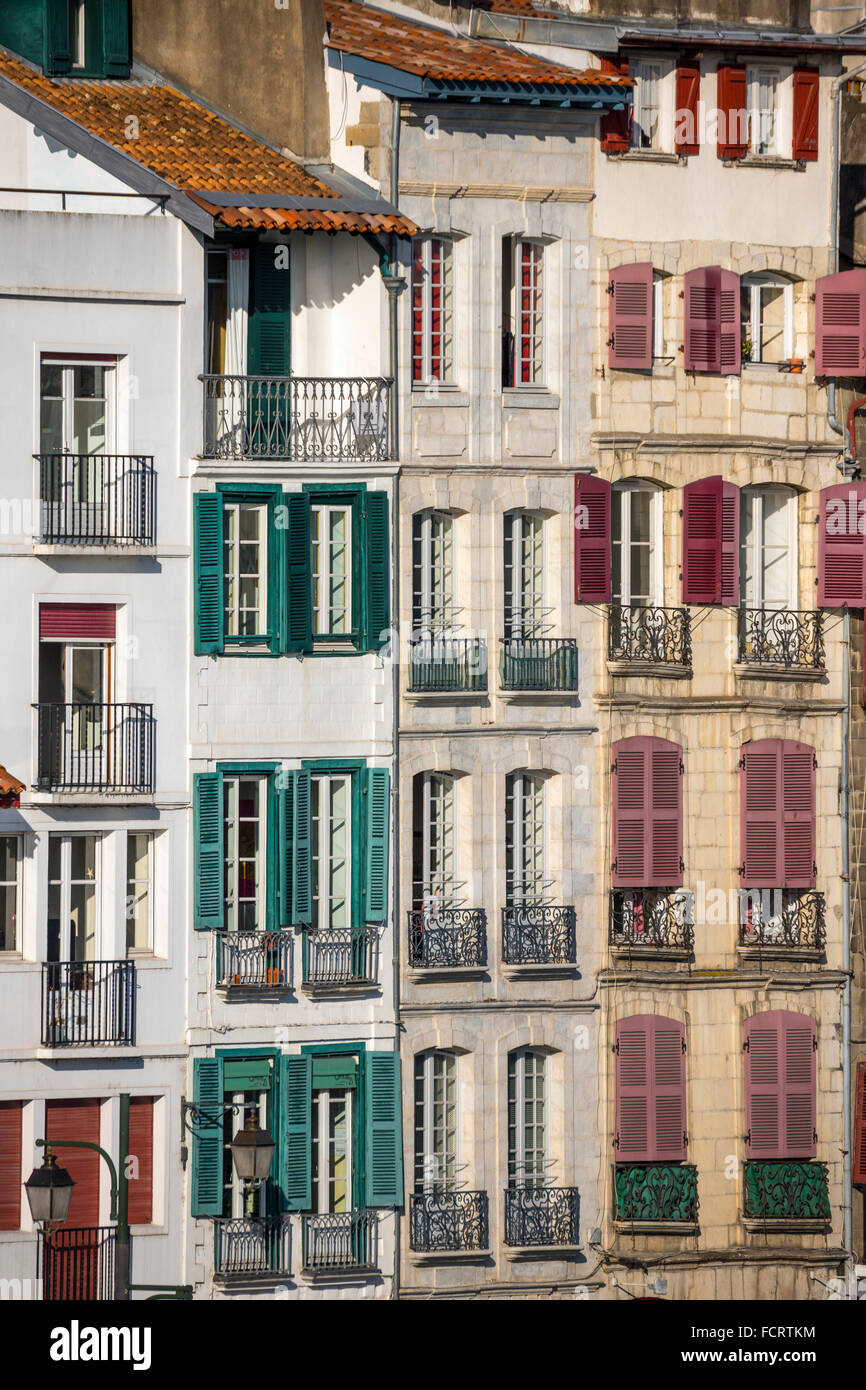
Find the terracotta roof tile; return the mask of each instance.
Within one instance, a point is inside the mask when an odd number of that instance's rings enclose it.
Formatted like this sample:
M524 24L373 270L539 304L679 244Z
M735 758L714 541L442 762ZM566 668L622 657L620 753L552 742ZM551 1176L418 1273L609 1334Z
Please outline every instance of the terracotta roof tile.
M391 232L410 237L416 235L417 227L408 217L366 212L360 213L342 209L304 209L253 207L229 207L213 205L203 197L189 195L225 226L234 229L252 229L285 231L296 230L309 231L318 230L386 233Z
M5 767L0 764L0 796L17 795L26 789L24 784L7 771Z

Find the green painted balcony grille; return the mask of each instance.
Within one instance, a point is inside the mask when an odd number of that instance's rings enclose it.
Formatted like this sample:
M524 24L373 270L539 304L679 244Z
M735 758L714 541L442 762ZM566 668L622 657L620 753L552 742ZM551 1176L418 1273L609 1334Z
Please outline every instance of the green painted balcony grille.
M285 1215L259 1218L219 1219L214 1221L214 1250L215 1272L223 1277L288 1273L290 1268L289 1249L289 1220Z
M538 692L575 692L577 688L577 643L575 639L541 638L510 638L502 640L502 688L507 691Z
M643 1164L639 1165L617 1165L615 1172L615 1190L616 1220L629 1222L654 1221L677 1222L694 1222L698 1218L697 1167L689 1164Z
M435 637L413 640L410 649L410 693L484 693L487 688L487 649L484 639L468 638Z
M377 1267L378 1233L377 1213L373 1211L356 1211L347 1213L306 1215L302 1216L302 1269L310 1273L321 1273L351 1271L375 1271Z
M828 1167L826 1163L801 1160L782 1160L776 1161L750 1160L745 1163L744 1184L745 1202L744 1213L746 1217L772 1219L787 1218L831 1219L828 1185Z

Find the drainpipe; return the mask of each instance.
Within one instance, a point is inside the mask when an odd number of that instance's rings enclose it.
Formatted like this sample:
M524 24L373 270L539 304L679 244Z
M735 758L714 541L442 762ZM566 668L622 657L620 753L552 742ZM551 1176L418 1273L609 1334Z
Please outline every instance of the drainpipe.
M394 771L392 793L393 850L392 881L393 923L392 939L394 1012L399 1050L400 1028L400 954L401 932L400 891L400 768L399 745L400 657L399 627L400 601L400 480L399 466L393 481L393 608L390 622L391 634L390 649L392 668L392 747ZM386 284L389 296L389 333L392 427L391 431L392 459L397 462L400 448L398 355L399 293L405 281L398 278L398 237L391 234L391 272ZM392 100L392 115L390 149L390 201L394 210L398 208L399 182L400 100L396 96ZM401 1246L402 1224L398 1208L394 1216L394 1272L392 1284L392 1299L398 1299L401 1279Z
M843 705L842 709L840 810L842 825L842 886L843 970L845 978L843 990L842 1070L843 1074L843 1246L849 1261L853 1252L852 1229L852 1128L851 1105L851 1013L850 942L851 920L850 887L850 869L849 758L850 724L850 611L847 605L843 610Z

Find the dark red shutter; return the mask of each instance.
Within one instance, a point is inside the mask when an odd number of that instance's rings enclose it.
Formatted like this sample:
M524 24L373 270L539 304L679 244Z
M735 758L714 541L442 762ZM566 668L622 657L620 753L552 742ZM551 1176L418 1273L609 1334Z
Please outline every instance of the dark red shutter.
M717 373L721 372L721 267L699 267L684 275L684 366L686 370Z
M611 597L611 486L606 480L590 475L577 475L575 479L575 601L579 603L607 603Z
M675 117L674 128L676 153L683 155L697 155L699 151L698 106L700 91L700 62L693 59L682 59L677 63L676 72L675 105Z
M116 609L115 605L93 604L61 604L49 603L40 605L40 638L46 639L50 638L67 640L86 639L114 639L116 628Z
M682 553L682 586L683 602L687 604L735 606L739 600L739 488L715 475L687 484L683 490Z
M815 1022L809 1016L791 1011L778 1010L764 1012L747 1019L744 1028L745 1053L746 1157L756 1159L812 1158L815 1154L816 1101Z
M793 130L792 157L798 160L813 161L818 159L818 127L819 71L813 68L800 68L793 71Z
M137 1224L148 1224L152 1223L153 1193L153 1130L154 1100L149 1097L132 1097L130 1101L129 1126L129 1152L137 1160L137 1177L129 1182L129 1222Z
M824 607L863 607L866 602L866 482L852 480L821 489L819 512L819 549L818 604Z
M734 272L721 268L720 275L720 322L719 329L720 339L719 358L721 375L739 375L741 370L741 313L740 276Z
M636 263L611 269L609 286L610 308L609 318L610 340L609 366L613 368L628 369L647 369L652 367L653 357L653 268L651 263Z
M866 374L866 269L861 268L821 277L816 282L815 374L819 377L831 376L860 377Z
M417 384L423 380L424 320L424 286L423 241L419 237L413 244L412 307L412 381Z
M623 152L629 149L632 112L631 103L619 111L608 111L602 115L600 125L601 149L605 152ZM601 72L627 77L629 73L629 63L627 59L616 60L606 57L601 58ZM624 90L622 96L626 97L630 94Z
M683 1025L675 1020L653 1015L640 1015L618 1021L616 1032L616 1156L618 1161L649 1162L683 1160L686 1156L686 1091Z
M22 1103L16 1102L0 1102L0 1230L16 1230L20 1228L20 1220L22 1189Z
M98 1099L45 1101L45 1136L56 1155L58 1165L66 1169L75 1182L65 1227L94 1227L99 1225L99 1192L100 1158L94 1150L63 1147L63 1139L72 1139L99 1143L101 1103Z
M853 1180L855 1184L866 1185L866 1062L860 1061L857 1068L855 1117L854 1128L854 1147Z
M791 740L765 739L743 745L741 761L741 850L743 866L743 887L749 889L806 888L815 883L815 781L814 748Z
M742 158L746 154L748 146L748 123L746 93L746 72L744 67L724 64L717 69L717 103L718 112L717 153L719 158L728 159Z
M679 745L659 738L641 736L621 740L613 745L613 883L615 887L676 887L682 885L682 751Z

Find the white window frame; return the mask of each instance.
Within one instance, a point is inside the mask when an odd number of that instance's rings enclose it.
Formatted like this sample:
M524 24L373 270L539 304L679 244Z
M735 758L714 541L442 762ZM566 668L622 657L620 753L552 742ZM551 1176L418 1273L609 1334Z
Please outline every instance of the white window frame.
M749 289L749 310L748 335L754 352L756 343L760 343L761 313L761 290L767 288L780 288L784 291L783 306L783 362L793 357L794 339L794 309L793 282L780 274L769 272L760 272L742 276L742 286ZM773 370L777 369L778 363L743 354L743 364L748 367L769 367Z
M43 446L41 409L44 396L42 382L42 367L57 367L61 369L62 435L62 453L73 453L72 445L74 437L74 370L80 367L98 367L104 370L105 431L103 451L85 457L97 459L116 453L117 417L117 358L112 356L107 360L98 360L73 354L43 353L39 363L39 454L47 453Z
M223 501L222 541L223 583L229 580L232 586L232 603L226 603L225 587L221 596L226 639L230 641L262 639L268 637L268 582L269 508L267 503L235 501ZM258 603L255 609L244 609L245 612L257 612L256 631L252 633L241 633L240 580L251 576L240 574L240 553L241 545L258 545ZM257 542L241 540L240 533L241 512L256 512L259 518L259 537ZM235 531L233 538L229 533L231 528ZM231 518L232 528L228 525Z
M224 903L226 931L241 932L239 921L240 898L239 813L239 790L241 782L249 782L257 784L257 816L244 820L254 820L258 827L258 839L255 859L256 871L256 913L257 925L254 929L244 928L243 932L265 930L267 925L267 842L269 830L268 821L268 778L262 775L238 773L224 775L222 812L224 836Z
M413 610L415 631L448 634L455 630L455 607L456 575L454 533L454 518L450 513L431 510L415 514L413 521Z
M311 539L312 625L314 638L339 637L348 641L352 639L353 580L352 569L353 537L353 508L350 502L333 504L313 501L311 508L311 519L316 523ZM344 616L343 631L334 631L334 611L331 601L331 590L333 578L329 520L332 513L344 514L346 526L346 537L344 545L346 559L345 574L345 600L341 608ZM327 585L327 599L319 592L323 583ZM323 571L321 564L322 555L327 555L327 567ZM325 613L327 626L318 626Z
M449 910L457 905L458 884L457 869L457 779L448 773L430 772L423 774L422 795L422 847L423 881L420 886L424 908L431 911L438 909ZM434 856L440 857L442 868L434 870Z
M543 637L545 630L546 553L547 549L545 519L532 511L516 511L504 514L507 533L503 533L503 561L504 597L507 601L507 559L509 548L511 556L511 610L505 612L505 627L513 640L530 640Z
M508 1057L508 1178L510 1188L540 1188L549 1184L548 1170L550 1131L549 1070L547 1054L527 1046L511 1052ZM541 1095L533 1098L535 1113L531 1126L534 1131L541 1130L542 1146L527 1150L526 1088L527 1066L531 1059L536 1080L540 1077ZM513 1102L510 1094L513 1082L514 1092ZM541 1119L537 1118L539 1104ZM510 1112L514 1106L514 1120ZM531 1151L531 1163L527 1158Z
M125 915L127 938L127 955L132 956L153 953L154 901L155 868L154 863L155 856L156 834L151 830L128 830L126 834L126 851L125 884L126 892ZM130 907L138 901L138 887L141 883L145 885L147 904L146 942L143 946L129 945L129 927L134 918L130 913ZM144 836L147 842L147 879L129 877L129 860L130 838L134 836Z
M87 0L71 0L70 13L70 31L69 38L72 70L78 70L86 68L86 10Z
M415 255L412 264L412 296L410 311L413 315L412 330L412 385L415 390L431 386L453 386L455 378L455 259L453 238L441 236L425 236L417 239L421 252L421 279L418 285ZM442 348L440 353L441 375L435 375L432 353L432 276L434 243L440 247L441 284ZM414 320L416 291L421 288L422 338L421 375L417 380L414 376L415 363L414 348L415 327Z
M630 132L630 147L632 151L642 153L670 153L673 146L673 63L668 59L645 56L630 63L630 74L634 79L634 90L633 111ZM650 69L657 71L658 115L656 130L656 142L651 145L642 145L640 136L642 132L641 120L644 107L645 91L649 81Z
M353 779L351 771L311 774L311 794L315 791L315 808L311 803L311 867L318 865L318 895L313 891L314 924L324 937L334 932L351 931L355 925L352 913L353 849ZM333 790L337 783L345 783L346 809L343 833L345 842L344 869L346 885L342 900L345 905L345 923L334 927L332 921L332 904L337 900L333 892L336 859L333 852L334 842ZM322 865L327 865L327 883L323 892ZM322 815L323 795L327 813Z
M749 157L759 159L785 158L791 156L793 113L793 82L790 68L770 63L749 64L746 69L746 92L748 147ZM759 104L759 84L763 75L772 76L775 86L775 103L773 109L772 137L766 150L760 151L756 148L758 142L753 133L755 123L761 112Z
M507 906L540 905L546 900L548 883L547 866L549 832L548 779L542 774L526 770L508 774L506 781L506 900ZM511 883L508 883L508 854L511 858Z
M652 336L652 347L654 360L659 360L668 355L665 351L664 296L665 276L654 269L652 279L652 311L653 315Z
M13 842L14 852L13 862L15 875L14 879L0 879L0 887L6 889L13 887L13 911L15 927L14 945L0 948L0 957L5 954L20 954L22 949L21 932L21 918L22 886L21 879L23 859L23 837L19 834L10 834L4 831L0 831L0 839L5 839Z
M60 930L58 947L60 963L72 963L71 904L73 883L93 883L93 955L83 957L85 961L98 961L101 956L101 932L102 838L100 834L87 831L75 832L50 832L49 837L48 880L49 891L48 900L50 904L50 889L56 885L60 886ZM94 879L72 879L71 851L72 842L76 837L94 840ZM59 879L52 878L50 870L50 845L52 841L59 841L61 850L60 875Z
M414 1178L415 1192L436 1193L456 1191L459 1158L460 1118L457 1054L443 1049L433 1049L415 1056L414 1087L415 1161ZM447 1117L449 1106L453 1115L453 1125L449 1127ZM437 1100L437 1082L441 1082L442 1098Z
M315 1089L312 1097L311 1138L313 1150L318 1149L318 1171L313 1177L312 1200L312 1210L319 1214L331 1213L330 1200L331 1185L329 1103L339 1097L346 1099L346 1199L343 1214L351 1213L354 1205L354 1171L355 1159L353 1141L355 1098L355 1088L338 1088L334 1090ZM327 1151L323 1156L323 1135Z
M619 507L621 541L611 540L612 549L616 544L621 547L620 568L622 588L621 596L613 601L624 608L633 604L631 574L631 506L624 500L637 492L646 492L650 494L650 594L648 607L663 607L663 500L661 490L651 482L638 479L612 485L611 507Z
M537 238L513 235L505 239L503 254L511 256L511 289L509 313L514 342L513 353L513 376L506 389L526 391L546 390L546 338L547 334L546 283L549 268L546 243ZM525 245L533 249L534 292L537 296L534 314L537 321L535 332L531 335L536 347L530 358L530 381L522 381L520 367L521 267L522 249Z
M255 1091L223 1092L223 1101L238 1108L223 1112L223 1135L222 1152L223 1176L227 1165L231 1174L228 1184L222 1176L223 1208L225 1204L225 1193L230 1190L230 1217L224 1219L241 1220L251 1220L267 1215L267 1203L268 1181L263 1182L257 1185L238 1176L230 1151L232 1139L239 1128L243 1128L248 1112L253 1111L261 1128L267 1129L268 1090ZM226 1150L229 1150L228 1166L225 1159Z
M762 533L763 529L763 503L766 496L773 493L785 499L788 540L787 589L785 603L780 609L767 611L797 611L798 605L797 591L799 566L797 550L798 538L798 516L797 493L782 485L759 485L745 488L741 500L741 529L739 551L741 586L741 603L744 608L765 610L766 601L763 592L763 577L764 573ZM746 590L743 562L745 546L743 541L746 510L745 504L747 497L752 501L752 520L751 563L754 586L762 591L749 599Z

